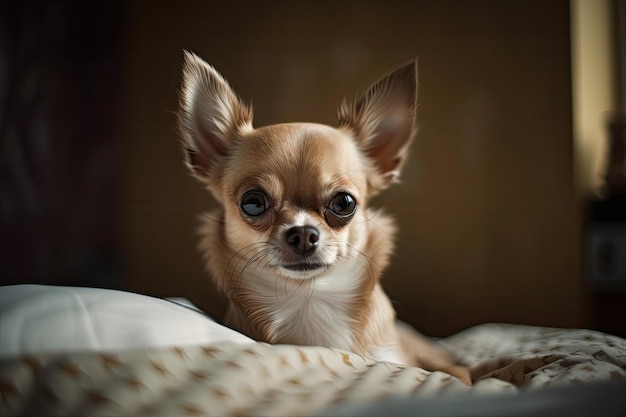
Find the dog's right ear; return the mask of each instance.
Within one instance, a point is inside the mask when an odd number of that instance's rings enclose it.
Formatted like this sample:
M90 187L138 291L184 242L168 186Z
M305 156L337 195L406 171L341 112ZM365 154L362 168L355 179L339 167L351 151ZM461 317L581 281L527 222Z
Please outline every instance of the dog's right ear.
M183 76L178 115L178 125L184 149L186 164L199 179L210 180L215 168L228 153L231 142L236 135L252 129L252 110L240 101L225 79L212 67L195 54L185 51L184 56Z

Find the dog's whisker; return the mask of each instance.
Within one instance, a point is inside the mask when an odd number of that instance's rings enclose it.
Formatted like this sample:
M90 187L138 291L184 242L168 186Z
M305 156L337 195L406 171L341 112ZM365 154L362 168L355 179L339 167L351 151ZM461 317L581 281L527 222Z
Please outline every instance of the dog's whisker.
M249 259L241 270L241 274L242 273L252 264L254 264L255 268L255 272L259 266L260 261L266 258L270 253L271 255L272 248L265 248L260 250Z
M240 269L238 267L241 262L245 261L249 254L269 244L268 242L257 242L248 245L239 250L232 255L227 264L224 271L223 276L223 284L226 289L226 281L235 276L230 276L239 269L239 273L237 276L237 278L232 280L233 281L231 286L234 290L239 287L239 282L241 278L241 275L245 269L245 267Z
M210 221L214 223L216 223L220 225L224 225L226 224L223 218L223 216L219 218L215 217L212 214L206 213L204 214L203 214L199 217L201 221L209 220Z
M358 249L349 243L346 243L346 245L355 251L365 259L367 260L369 267L370 265L370 270L372 274L375 274L374 265L378 270L382 270L381 266L372 257L367 255L366 253L361 250Z

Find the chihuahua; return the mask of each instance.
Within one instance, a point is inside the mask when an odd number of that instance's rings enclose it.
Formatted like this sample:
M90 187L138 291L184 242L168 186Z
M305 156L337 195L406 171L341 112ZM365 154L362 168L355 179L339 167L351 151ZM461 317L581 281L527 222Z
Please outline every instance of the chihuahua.
M225 79L211 66L194 54L185 52L178 120L186 164L196 178L206 185L222 208L206 217L202 224L200 248L217 287L227 297L228 303L224 324L257 340L271 343L326 346L351 351L370 358L449 372L469 383L468 369L457 365L451 354L407 326L397 323L394 310L379 281L392 250L393 222L389 217L367 205L371 198L397 180L416 129L417 85L417 62L410 62L374 83L360 98L351 103L344 101L338 109L339 127L310 123L277 124L259 128L252 127L253 110L238 98Z

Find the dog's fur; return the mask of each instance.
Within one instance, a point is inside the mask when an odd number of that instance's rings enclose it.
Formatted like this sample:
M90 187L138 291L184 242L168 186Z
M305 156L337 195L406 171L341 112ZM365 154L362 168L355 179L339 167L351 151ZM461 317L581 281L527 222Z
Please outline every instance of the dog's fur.
M268 342L326 346L347 350L376 359L421 366L433 370L450 370L468 382L467 372L457 372L452 356L412 330L396 325L395 313L379 282L391 252L394 227L389 217L367 206L370 198L397 180L415 131L417 100L417 63L411 62L376 82L354 103L343 102L339 108L339 128L309 123L280 124L259 128L252 127L252 110L239 99L222 76L212 67L192 53L185 53L182 88L180 97L179 126L186 162L193 174L205 184L222 207L206 217L201 230L201 249L212 277L229 301L225 324L257 340Z

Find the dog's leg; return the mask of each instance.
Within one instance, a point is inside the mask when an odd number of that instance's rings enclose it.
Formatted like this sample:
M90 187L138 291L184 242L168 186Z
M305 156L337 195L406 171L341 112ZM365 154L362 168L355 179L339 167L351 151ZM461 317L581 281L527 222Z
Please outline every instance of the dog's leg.
M408 357L413 358L415 366L418 366L430 371L442 371L458 378L467 385L472 385L470 370L465 365L460 365L452 354L428 338L421 334L405 323L401 322L397 322L397 332L403 349Z

